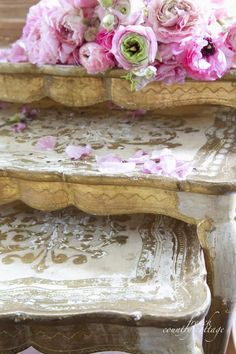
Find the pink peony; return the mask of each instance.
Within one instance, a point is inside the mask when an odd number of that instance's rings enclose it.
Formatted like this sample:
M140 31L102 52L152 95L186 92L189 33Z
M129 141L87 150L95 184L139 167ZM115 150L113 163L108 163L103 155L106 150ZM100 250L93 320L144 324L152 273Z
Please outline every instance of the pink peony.
M31 63L40 65L47 64L56 64L58 61L58 43L55 32L50 25L50 21L49 14L50 8L47 0L42 0L35 6L31 7L27 17L27 21L23 31L23 39L25 43L26 49L29 59Z
M103 73L108 70L114 67L115 63L114 64L113 56L105 49L100 45L96 43L86 43L80 48L79 53L79 58L80 62L85 68L89 74L94 74Z
M60 1L61 0L50 2L46 0L42 0L38 4L32 7L29 12L26 25L23 32L23 38L30 61L35 64L47 64L66 63L71 54L77 46L81 46L83 42L86 27L83 21L83 11L80 9L76 9L67 3L63 2L63 7Z
M150 27L146 27L139 25L141 26L126 26L128 27L120 26L117 30L113 38L112 48L112 52L117 60L121 67L128 70L141 68L143 67L147 67L149 64L154 62L156 57L158 47L156 37L153 31Z
M150 0L148 7L148 23L153 29L156 34L158 41L165 43L175 42L179 42L184 39L203 32L208 22L208 17L205 18L206 14L210 14L208 7L206 10L205 5L208 0L202 1L204 0Z

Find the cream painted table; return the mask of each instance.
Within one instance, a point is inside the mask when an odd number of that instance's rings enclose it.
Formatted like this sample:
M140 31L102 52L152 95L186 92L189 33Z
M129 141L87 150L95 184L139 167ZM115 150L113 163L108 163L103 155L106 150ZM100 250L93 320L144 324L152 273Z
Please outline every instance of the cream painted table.
M234 76L213 84L210 89L204 84L188 82L185 87L173 88L173 96L157 85L141 94L121 94L124 83L118 78L83 78L80 71L68 73L68 68L55 72L51 67L35 69L31 66L17 66L12 69L4 64L0 70L0 98L16 102L28 102L48 96L67 105L80 106L90 105L93 100L104 101L110 96L117 103L130 107L159 108L135 119L125 110L112 110L102 105L91 108L70 109L59 106L41 109L41 115L29 125L29 129L16 136L4 122L18 110L16 106L0 111L0 201L1 205L0 308L1 329L0 336L1 353L15 353L31 345L46 354L59 353L89 354L101 350L118 350L142 354L194 354L202 352L195 325L205 318L212 298L212 304L206 320L204 347L206 354L224 354L231 325L231 317L235 302L236 284L234 276L236 255L235 222L236 182L235 139L236 135L235 86ZM102 173L98 170L94 155L87 160L75 163L67 159L64 150L71 143L80 145L90 143L97 156L115 153L125 158L130 157L139 148L149 151L167 146L180 158L194 161L194 172L185 180L181 180L145 175L138 171L125 175L121 173L115 175ZM53 135L57 136L57 144L54 152L36 152L35 145L39 137ZM233 107L205 106L168 110L160 110L160 106L175 106L187 103L192 94L192 103L220 103ZM162 102L155 100L154 92L162 92ZM184 325L188 329L183 337L177 334ZM204 253L208 277L208 286L205 280L206 271L201 249ZM209 330L209 320L214 332ZM194 97L190 90L197 92Z

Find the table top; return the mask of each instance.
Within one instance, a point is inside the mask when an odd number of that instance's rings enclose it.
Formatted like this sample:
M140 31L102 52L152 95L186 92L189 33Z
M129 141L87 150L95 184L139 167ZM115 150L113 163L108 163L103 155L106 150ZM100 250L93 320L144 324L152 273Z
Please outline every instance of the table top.
M213 194L219 194L236 191L236 109L215 106L195 107L155 112L147 112L137 116L131 112L106 105L95 106L90 108L68 109L59 106L51 108L41 108L39 116L30 122L27 129L20 133L15 133L10 125L5 123L20 110L19 106L11 105L0 111L0 177L7 177L20 178L26 180L77 183L99 185L140 186L148 186L179 191L188 191ZM105 173L100 171L95 158L111 154L117 155L124 159L130 159L136 151L141 149L147 152L164 149L169 148L178 159L193 162L193 172L184 179L180 179L146 174L137 169L129 173ZM90 143L92 150L91 156L82 161L71 161L65 153L66 146L71 145L83 146ZM57 143L54 151L38 151L35 146L40 138L51 135L57 137Z
M88 215L74 208L53 212L40 212L18 203L0 207L0 318L16 318L44 319L80 316L85 320L90 318L116 322L131 322L141 325L159 325L172 322L174 327L191 320L200 320L209 306L210 294L205 281L205 269L196 232L196 227L168 217L152 215L113 216L109 217Z

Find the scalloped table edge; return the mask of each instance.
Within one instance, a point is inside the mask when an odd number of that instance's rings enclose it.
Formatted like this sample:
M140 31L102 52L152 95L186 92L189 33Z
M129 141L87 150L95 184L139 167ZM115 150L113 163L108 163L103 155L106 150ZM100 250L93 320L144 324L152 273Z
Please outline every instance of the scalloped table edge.
M7 63L0 63L0 100L19 103L28 103L40 100L44 98L49 98L58 103L71 107L82 107L89 106L103 102L110 101L122 107L130 109L136 109L141 108L148 109L161 109L172 107L207 104L214 105L223 105L232 107L236 107L236 69L232 71L219 80L210 82L187 80L184 85L173 85L169 86L162 83L156 82L151 83L140 91L136 92L131 91L129 82L121 78L128 72L118 69L112 70L103 75L88 75L82 67L55 65L36 66L28 63L17 64Z

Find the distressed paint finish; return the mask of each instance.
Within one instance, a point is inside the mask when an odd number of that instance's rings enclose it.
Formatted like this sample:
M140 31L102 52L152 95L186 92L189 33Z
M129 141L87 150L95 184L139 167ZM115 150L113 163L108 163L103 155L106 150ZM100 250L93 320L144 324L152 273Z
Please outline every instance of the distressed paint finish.
M29 125L29 129L18 135L14 135L9 126L5 124L7 118L16 112L13 108L1 111L0 182L2 189L0 204L5 205L16 200L20 200L32 207L46 212L57 210L73 205L87 213L100 215L159 214L179 220L196 228L196 234L204 251L208 273L208 280L212 294L212 305L209 319L219 310L220 315L212 318L213 326L224 328L224 332L217 335L213 342L205 335L205 351L210 354L217 349L220 354L224 352L230 326L231 315L235 300L235 284L230 277L225 276L225 272L231 271L235 264L235 233L234 218L236 185L235 152L235 109L222 107L183 108L170 112L149 113L137 119L132 118L129 112L117 110L104 110L104 105L93 108L76 110L56 109L42 110L40 116ZM161 177L147 176L137 171L129 175L103 175L97 168L94 157L75 163L67 159L64 152L66 146L72 143L78 145L90 143L97 155L101 156L108 153L117 153L125 158L131 157L137 149L151 151L157 148L171 148L177 156L183 159L192 160L195 168L192 174L184 181ZM46 274L45 254L56 264L65 265L69 255L62 253L58 257L52 247L40 253L30 252L30 256L24 257L24 248L30 238L24 236L23 249L14 253L15 245L6 248L11 251L6 257L5 262L15 269L14 260L20 261L21 267L36 260L33 266L42 270ZM138 321L143 329L151 325L161 326L161 316L157 312L154 318L144 316L145 310L139 303L138 312L133 310L134 318L128 310L121 307L118 317L119 325L124 325L123 321ZM58 137L57 145L54 152L37 152L34 147L39 137L53 133ZM13 292L5 291L5 297L14 294L17 299L20 292L23 297L28 298L27 292L33 291L31 282L22 292L23 283L18 279L19 284ZM27 308L23 308L18 320L26 319L28 314L32 315L30 309L31 303L22 302ZM144 344L143 339L137 347L137 337L134 347L130 348L131 352L147 353L139 347ZM78 264L85 262L85 255L75 258L78 250L70 256L71 262L78 258ZM150 253L147 249L140 258L147 267ZM200 284L197 291L193 289L206 309L207 305L207 294L204 301L199 295ZM180 354L187 352L187 346L172 352ZM31 298L38 298L42 295L36 289ZM44 294L47 298L42 299L42 307L46 306L48 293ZM197 249L196 246L188 248L180 242L182 249ZM139 274L148 279L147 274L140 269ZM182 324L187 320L186 315L178 322ZM59 303L61 316L66 313ZM119 350L124 349L117 345L109 347ZM174 257L165 255L166 262ZM169 222L176 230L175 221ZM173 244L164 251L173 250ZM196 310L194 316L200 320L196 313L203 313ZM191 337L189 332L186 340L191 341ZM45 281L40 280L41 286L45 286ZM27 339L27 346L34 343ZM50 237L43 242L50 243ZM154 245L150 238L148 245ZM157 269L154 261L152 269ZM152 312L157 307L151 305ZM67 293L60 297L66 299ZM192 350L196 352L196 348L192 345ZM165 233L169 228L163 227ZM103 263L106 257L99 260ZM165 275L166 267L162 267ZM173 322L168 318L169 325ZM143 242L149 241L144 237ZM107 312L106 324L109 317ZM135 336L139 335L134 329ZM57 243L54 237L55 248ZM167 237L165 243L171 238ZM140 308L142 315L140 319Z
M27 103L44 98L50 98L56 102L72 107L82 107L109 100L125 108L132 109L142 108L149 109L161 109L171 107L179 107L191 105L202 105L206 104L215 105L223 105L232 107L236 107L236 80L235 69L221 80L214 82L201 82L188 80L184 85L176 85L168 86L157 82L150 84L140 92L131 92L129 83L121 78L126 72L122 70L115 70L111 71L105 75L89 76L82 67L64 66L47 66L39 67L29 64L16 64L2 63L0 66L0 100L18 103ZM24 90L20 89L24 86Z
M0 352L9 353L9 339L15 352L31 345L47 354L60 352L67 353L85 354L105 350L117 350L143 354L194 354L201 353L201 346L194 337L195 324L203 319L210 304L210 293L205 281L206 273L195 226L167 217L148 214L101 217L85 214L74 208L52 213L38 212L18 203L0 208L0 269L1 275L0 290ZM189 324L187 331L179 334L178 330ZM176 333L169 332L171 326Z

